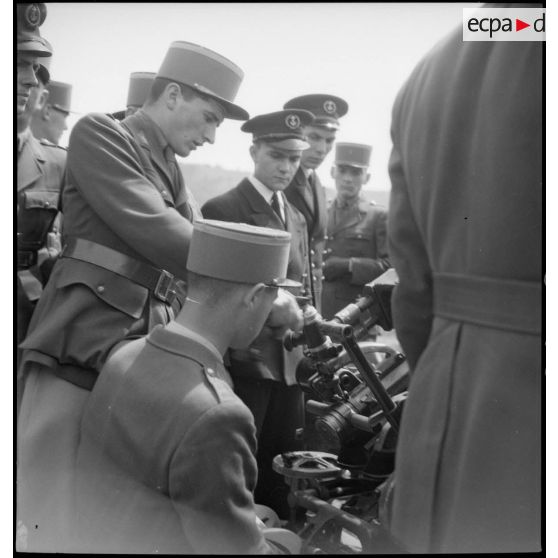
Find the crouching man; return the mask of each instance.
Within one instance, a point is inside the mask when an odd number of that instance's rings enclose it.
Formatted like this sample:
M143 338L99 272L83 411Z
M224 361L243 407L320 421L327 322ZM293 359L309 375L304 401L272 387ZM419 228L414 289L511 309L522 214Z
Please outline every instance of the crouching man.
M149 335L117 345L106 362L87 403L81 426L81 439L77 457L76 496L77 535L80 552L99 553L164 553L257 554L300 550L299 537L283 529L277 546L277 529L265 530L257 519L253 495L257 478L255 425L250 411L235 394L221 357L228 347L247 347L262 329L277 297L287 296L279 287L284 285L289 257L290 234L284 231L201 219L195 223L187 264L189 287L187 301L175 321L155 328Z

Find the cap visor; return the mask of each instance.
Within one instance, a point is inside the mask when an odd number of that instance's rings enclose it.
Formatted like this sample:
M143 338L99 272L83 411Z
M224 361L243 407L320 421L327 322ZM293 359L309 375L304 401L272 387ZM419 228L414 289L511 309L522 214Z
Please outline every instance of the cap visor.
M247 120L250 118L249 113L239 106L226 100L207 89L202 86L186 84L194 89L199 91L205 95L209 96L220 104L223 108L225 112L224 117L235 120Z
M52 51L40 42L38 41L25 41L17 43L17 52L25 52L34 54L38 57L45 57L52 56Z
M299 151L308 149L310 146L310 144L303 140L295 138L288 138L276 141L271 138L267 140L264 138L261 139L274 147L287 150L295 150Z
M368 164L358 163L350 161L336 160L334 162L335 167L336 166L345 166L359 168L368 168L369 166Z
M271 286L285 288L300 288L302 287L302 283L287 278L283 278L281 279L276 279L269 283L268 282L268 286Z

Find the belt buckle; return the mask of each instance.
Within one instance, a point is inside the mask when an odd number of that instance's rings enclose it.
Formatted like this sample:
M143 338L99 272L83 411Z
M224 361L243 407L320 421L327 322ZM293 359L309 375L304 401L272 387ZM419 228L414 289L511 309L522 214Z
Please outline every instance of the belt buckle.
M170 273L165 270L161 270L161 272L154 290L154 296L160 300L164 302L169 302L169 292L173 293L170 287L172 286L174 279L174 275Z

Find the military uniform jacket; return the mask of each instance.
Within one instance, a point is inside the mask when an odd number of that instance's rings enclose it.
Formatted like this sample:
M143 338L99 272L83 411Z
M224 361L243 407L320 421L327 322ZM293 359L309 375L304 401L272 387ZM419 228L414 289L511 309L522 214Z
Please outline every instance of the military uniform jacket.
M320 310L322 301L323 275L322 271L324 243L327 223L327 213L325 191L318 176L314 170L314 182L312 186L305 175L303 170L300 166L293 179L284 192L289 202L300 211L306 220L310 251L310 266L312 273L312 281L316 303L316 307Z
M243 223L288 231L291 235L291 244L287 274L288 278L303 283L308 289L308 251L306 223L300 212L287 201L285 201L286 226L284 226L269 204L257 191L248 179L244 179L238 186L223 194L207 201L202 208L204 218ZM295 373L296 365L302 356L300 347L290 352L284 349L281 340L260 337L246 350L236 350L231 352L231 374L254 378L272 379L291 385L296 384Z
M362 199L357 200L347 208L340 209L336 198L328 209L328 224L325 250L324 255L325 261L329 257L353 258L351 274L331 281L324 281L323 290L322 313L325 318L329 319L338 311L355 300L357 296L362 295L362 286L376 278L390 267L387 249L387 213L385 209L369 203Z
M105 114L91 114L81 119L73 129L69 144L67 171L63 198L64 220L64 239L80 238L98 243L138 260L180 276L185 273L191 226L187 220L189 207L182 178L177 183L170 174L161 143L160 131L142 110L119 123ZM29 350L23 357L55 368L61 376L65 370L75 378L74 369L78 367L78 377L82 368L100 370L111 347L123 338L147 333L154 324L168 322L174 314L167 304L154 298L147 288L123 276L83 261L62 257L57 263L32 319L28 336L22 347Z
M542 44L538 42L463 42L461 27L437 45L416 68L395 101L392 125L393 149L389 167L392 184L388 229L389 253L400 280L392 300L397 335L413 369L397 450L392 531L414 552L532 552L541 548L541 409L542 151Z
M17 217L18 249L28 254L42 250L47 250L47 236L53 229L53 224L58 214L66 161L66 150L45 140L38 141L29 131L18 158L17 177L17 203L18 213ZM38 299L42 291L41 275L37 265L21 268L28 271L19 274L28 297L32 300ZM48 250L48 258L57 258L58 250Z
M230 554L264 553L269 550L257 525L252 494L257 478L255 425L251 413L232 391L230 377L217 350L196 334L173 322L164 327L158 326L145 338L125 342L118 346L107 361L86 405L82 421L76 473L76 514L81 551L89 553Z

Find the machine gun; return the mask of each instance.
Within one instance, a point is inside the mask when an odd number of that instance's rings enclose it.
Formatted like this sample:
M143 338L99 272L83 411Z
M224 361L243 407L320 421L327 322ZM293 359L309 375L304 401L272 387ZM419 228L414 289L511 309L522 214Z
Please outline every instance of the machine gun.
M297 367L297 381L306 394L306 411L315 417L315 428L332 451L301 451L284 453L274 458L273 469L284 477L290 487L289 502L291 509L290 527L303 539L302 553L372 553L398 551L384 528L392 484L390 478L394 467L395 449L402 408L406 395L409 372L404 355L388 345L369 341L358 342L367 329L379 324L386 331L393 328L390 307L391 292L397 281L395 271L391 269L364 287L363 296L337 313L332 320L325 321L306 299L298 299L305 317L302 333L287 332L283 343L288 350L303 344L305 355ZM298 520L301 509L305 511L304 523Z

